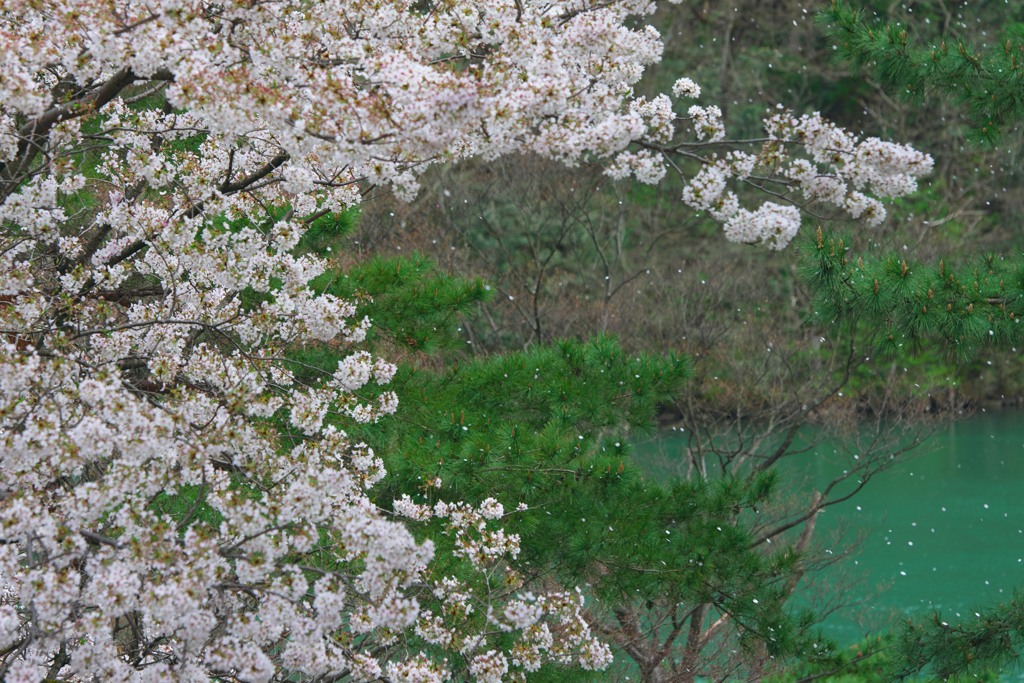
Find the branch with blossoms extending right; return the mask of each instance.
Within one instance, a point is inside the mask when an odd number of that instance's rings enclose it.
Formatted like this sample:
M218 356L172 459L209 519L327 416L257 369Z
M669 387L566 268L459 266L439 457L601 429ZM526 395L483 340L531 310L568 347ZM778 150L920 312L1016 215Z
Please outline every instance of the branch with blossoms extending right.
M66 142L78 134L82 120L103 109L124 110L120 94L140 81L155 80L170 106L185 109L195 124L181 127L176 112L167 117L175 131L191 130L244 143L219 155L216 163L192 166L202 180L189 182L179 219L214 215L225 206L223 194L278 185L307 195L312 189L335 205L359 202L358 184L389 186L404 200L413 200L420 188L417 176L431 164L464 158L530 152L574 165L584 158L614 159L608 173L652 183L664 178L666 162L682 173L671 157L698 160L706 176L692 179L691 207L711 211L732 240L783 248L798 229L799 209L814 201L829 202L874 224L885 218L879 198L902 196L931 165L930 157L903 146L871 139L862 141L813 115L795 119L787 112L766 120L768 139L755 158L769 173L752 177L745 159L729 162L698 153L709 146L745 146L759 141L727 140L718 107L691 105L685 117L676 117L670 97L634 98L631 90L647 66L661 60L662 42L653 27L627 28L627 18L652 13L655 4L622 0L586 5L496 0L432 14L425 27L416 9L399 2L388 10L358 3L333 9L333 0L297 13L275 11L277 2L227 12L197 3L191 24L180 13L141 6L118 13L88 2L63 20L68 8L44 5L8 22L5 52L19 55L0 79L0 197L6 197L55 162L73 176L75 155ZM723 179L734 179L787 202L788 206L768 203L750 212L731 192L713 194ZM148 132L144 140L155 141L168 126L151 110L146 123L108 128L105 133ZM204 51L184 47L220 34L226 23L250 29ZM152 187L175 173L174 167L138 158ZM674 142L673 121L686 119L693 123L698 142ZM31 28L36 14L63 30L43 42ZM685 77L673 86L672 97L699 97L700 87ZM805 147L814 163L810 168L787 156L786 144ZM389 16L387 31L351 31L353 26L376 23L380 10ZM233 181L235 156L261 162ZM64 44L84 45L80 61L64 59ZM75 103L59 99L67 84L77 84ZM138 240L123 251L125 259L143 246ZM280 36L280 45L265 45L267 35ZM636 153L625 151L632 143L646 148ZM101 66L92 53L106 55Z
M785 248L799 231L801 209L820 219L835 219L810 212L809 207L817 201L838 207L855 219L864 218L872 226L882 223L887 213L878 197L899 198L917 190L917 179L933 170L932 157L905 145L869 138L863 140L814 114L797 117L787 109L764 119L767 136L760 139L728 140L719 107L690 105L686 117L676 117L669 97L661 94L649 103L642 98L630 103L631 110L649 123L644 137L633 141L642 148L639 152L620 152L605 173L618 180L633 175L641 182L655 185L663 179L668 164L685 180L687 173L672 157L698 162L702 167L688 182L681 197L685 204L699 211L706 211L722 225L729 241L763 245L776 250ZM741 207L738 196L726 188L732 179L787 202L786 206L768 201L753 211ZM699 98L701 88L685 77L673 86L673 97ZM697 141L674 141L673 120L690 121ZM760 144L762 149L755 155L731 148L721 159L716 152L709 156L698 153L709 147L722 148L749 147ZM802 148L809 158L794 157L786 146ZM758 167L766 170L761 176L752 175ZM864 194L865 188L876 196ZM795 195L802 192L802 201Z

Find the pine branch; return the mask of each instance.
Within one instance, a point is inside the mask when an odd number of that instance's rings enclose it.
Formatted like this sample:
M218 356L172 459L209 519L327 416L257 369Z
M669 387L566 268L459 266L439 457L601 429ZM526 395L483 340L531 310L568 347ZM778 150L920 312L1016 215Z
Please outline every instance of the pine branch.
M833 237L823 237L819 228L817 244L804 251L803 277L814 297L812 321L825 326L846 323L865 323L880 331L881 339L875 355L898 356L920 349L925 342L942 341L949 357L959 363L970 361L985 346L1004 348L1024 346L1024 326L1019 325L1024 309L1024 258L1019 254L1009 258L986 255L977 259L977 265L955 269L942 260L930 267L894 254L879 256L852 253Z
M1009 604L1003 603L983 613L979 612L957 624L949 624L938 611L931 618L916 624L910 620L904 625L896 642L898 653L896 660L902 664L895 670L896 679L901 681L914 677L927 670L935 677L942 680L974 674L980 674L987 669L1002 670L1016 665L1018 660L1017 652L1024 643L1024 608L1020 604L1023 594L1015 590L1014 598Z
M1000 136L1000 131L1024 119L1024 29L1012 26L992 47L982 48L965 43L952 36L941 37L935 45L914 46L912 25L869 23L865 12L854 9L842 0L833 0L829 8L818 17L831 40L835 41L838 59L851 61L860 66L869 68L874 78L902 99L914 103L932 95L949 96L963 108L973 128L970 137L981 144L995 144Z

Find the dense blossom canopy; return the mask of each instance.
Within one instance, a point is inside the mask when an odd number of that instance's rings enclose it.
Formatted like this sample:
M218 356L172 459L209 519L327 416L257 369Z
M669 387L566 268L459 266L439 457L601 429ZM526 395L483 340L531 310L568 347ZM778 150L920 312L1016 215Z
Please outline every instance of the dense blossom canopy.
M912 190L932 159L908 148L876 140L860 141L815 117L773 116L761 150L702 157L709 144L729 145L717 107L692 105L687 114L697 141L678 140L676 99L700 97L700 88L687 78L651 101L633 97L633 87L662 51L658 32L626 22L655 8L646 1L595 2L332 0L209 3L192 0L141 2L0 0L0 358L0 572L6 588L0 603L0 674L15 682L65 675L114 680L294 679L299 674L333 680L439 681L450 675L445 650L465 659L469 673L483 683L519 676L548 662L600 670L610 662L609 649L590 635L577 593L519 594L520 581L510 567L520 539L499 529L505 510L496 500L423 507L408 499L394 505L407 522L388 520L366 493L385 474L379 457L346 435L345 424L371 422L396 411L399 398L386 390L362 399L367 384L388 385L396 367L357 348L371 321L355 318L356 303L313 291L308 284L332 266L300 245L309 226L358 204L362 187L381 184L410 199L427 164L529 151L574 164L590 158L607 159L609 175L658 182L681 159L701 164L682 200L723 222L728 239L783 248L798 231L801 211L791 202L743 209L728 182L795 190L879 222L885 209L860 189L894 197ZM298 380L289 351L312 341L352 351L334 372L311 382ZM432 519L457 541L458 578L433 566L433 544L416 541L407 526ZM430 652L406 652L406 634L432 646ZM787 147L807 150L811 159L789 159Z

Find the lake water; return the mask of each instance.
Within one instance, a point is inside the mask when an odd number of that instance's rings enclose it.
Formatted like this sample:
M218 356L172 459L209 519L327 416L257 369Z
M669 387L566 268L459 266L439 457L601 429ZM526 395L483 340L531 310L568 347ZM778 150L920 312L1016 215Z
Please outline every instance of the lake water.
M844 523L849 527L874 530L862 546L853 569L865 573L864 591L874 595L880 585L888 586L861 609L872 623L892 624L901 614L923 616L940 609L949 622L955 621L957 612L965 616L986 605L1010 599L1014 587L1024 585L1024 411L981 412L933 437L921 454L871 480L862 492L846 503L831 507L819 517L816 534L828 533ZM861 639L863 632L850 614L836 613L825 622L825 631L842 645ZM817 488L827 483L836 466L810 453L792 465L803 470ZM661 441L664 451L671 452L671 436Z

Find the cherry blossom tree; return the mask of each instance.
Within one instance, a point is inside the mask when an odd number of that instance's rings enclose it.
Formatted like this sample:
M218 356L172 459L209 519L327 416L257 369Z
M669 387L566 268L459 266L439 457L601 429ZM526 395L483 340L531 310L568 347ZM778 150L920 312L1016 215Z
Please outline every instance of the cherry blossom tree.
M611 658L581 616L582 597L570 591L528 596L511 565L519 539L500 530L505 510L492 499L474 507L455 500L428 508L402 499L393 508L408 521L389 520L367 493L385 473L377 454L346 436L345 424L368 424L394 412L399 398L386 390L370 403L358 397L366 383L388 384L396 366L358 349L371 322L355 316L356 304L309 287L333 265L300 247L305 232L357 204L368 186L388 186L405 199L417 194L417 174L430 163L532 151L571 165L606 158L610 175L656 182L688 160L700 165L682 200L722 221L727 238L782 249L793 238L809 202L826 202L877 223L885 212L875 195L905 195L931 166L931 158L901 145L855 138L816 117L781 112L767 119L764 140L728 141L714 105L675 113L679 98L698 98L700 87L685 78L650 102L631 94L645 67L659 59L661 40L653 28L632 28L626 18L654 11L649 2L362 2L41 1L0 0L0 350L0 576L0 679L20 682L72 676L107 680L166 679L441 681L452 674L446 652L466 660L468 674L483 683L522 677L547 662L601 670ZM352 352L313 386L295 381L294 349L312 340ZM432 516L455 538L459 572L434 562L431 541L418 542L409 529ZM750 184L784 201L743 209L729 182ZM694 128L695 140L675 128L677 119Z

